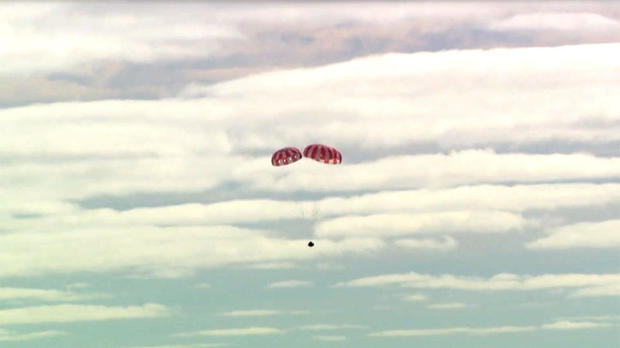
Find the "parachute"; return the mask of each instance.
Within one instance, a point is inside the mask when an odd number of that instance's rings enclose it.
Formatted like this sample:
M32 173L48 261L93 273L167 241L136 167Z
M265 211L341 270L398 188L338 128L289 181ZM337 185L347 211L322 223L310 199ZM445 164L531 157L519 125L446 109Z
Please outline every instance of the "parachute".
M342 156L340 152L333 147L327 145L321 144L312 144L307 146L306 146L303 152L304 157L307 157L319 162L322 162L328 164L340 164L342 161Z
M322 144L312 144L307 146L306 146L303 152L303 157L311 158L313 160L327 164L340 164L342 161L342 156L340 152L333 147ZM302 159L302 154L299 149L292 147L286 147L281 149L280 149L273 153L271 160L273 166L279 166L288 165ZM312 220L316 220L317 208L316 202L315 202ZM313 241L309 241L307 245L312 248L315 245Z
M271 160L272 166L278 166L287 165L295 162L301 159L302 155L300 150L294 147L287 147L280 149L273 153Z

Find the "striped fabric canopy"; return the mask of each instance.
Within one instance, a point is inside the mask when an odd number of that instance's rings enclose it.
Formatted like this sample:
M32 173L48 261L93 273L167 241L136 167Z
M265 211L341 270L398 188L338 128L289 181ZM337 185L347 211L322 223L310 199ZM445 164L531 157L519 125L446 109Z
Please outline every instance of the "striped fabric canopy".
M321 144L312 144L305 147L303 154L304 156L315 160L321 162L328 164L340 164L342 161L342 156L340 152L333 147L327 145Z
M295 162L302 158L302 155L300 150L294 147L287 147L280 149L273 153L271 160L272 166L278 166L287 165Z

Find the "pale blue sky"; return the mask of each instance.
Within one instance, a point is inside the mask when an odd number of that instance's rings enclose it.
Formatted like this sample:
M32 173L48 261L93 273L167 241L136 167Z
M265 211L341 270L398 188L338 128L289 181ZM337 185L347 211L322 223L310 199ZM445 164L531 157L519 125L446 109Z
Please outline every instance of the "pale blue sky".
M3 3L0 7L0 347L186 348L195 347L515 347L612 347L620 344L620 97L620 6L608 1L534 3L400 2L182 3ZM343 164L331 167L306 159L285 167L271 167L271 152L286 146L302 147L312 143L328 143L343 152Z

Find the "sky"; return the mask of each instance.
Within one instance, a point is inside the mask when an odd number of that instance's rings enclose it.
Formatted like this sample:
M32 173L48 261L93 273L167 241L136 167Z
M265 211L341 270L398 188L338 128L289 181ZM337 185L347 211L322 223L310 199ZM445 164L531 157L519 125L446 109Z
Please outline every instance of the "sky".
M549 2L167 2L3 2L0 6L0 347L96 348L309 347L357 348L448 347L555 348L611 347L620 345L620 3L611 1ZM287 166L273 167L269 157L280 147L325 143L342 151L341 165L326 165L306 158Z

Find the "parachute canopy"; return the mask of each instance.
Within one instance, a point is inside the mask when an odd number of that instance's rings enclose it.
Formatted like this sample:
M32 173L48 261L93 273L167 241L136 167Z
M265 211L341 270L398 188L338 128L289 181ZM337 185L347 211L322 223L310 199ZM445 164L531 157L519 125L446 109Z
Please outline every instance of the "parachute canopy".
M300 150L294 147L287 147L280 149L273 153L271 160L272 166L278 166L287 165L295 162L301 159L302 155Z
M333 147L327 145L321 144L312 144L305 147L303 154L304 156L315 160L321 162L328 164L340 164L342 161L342 156L340 152Z

